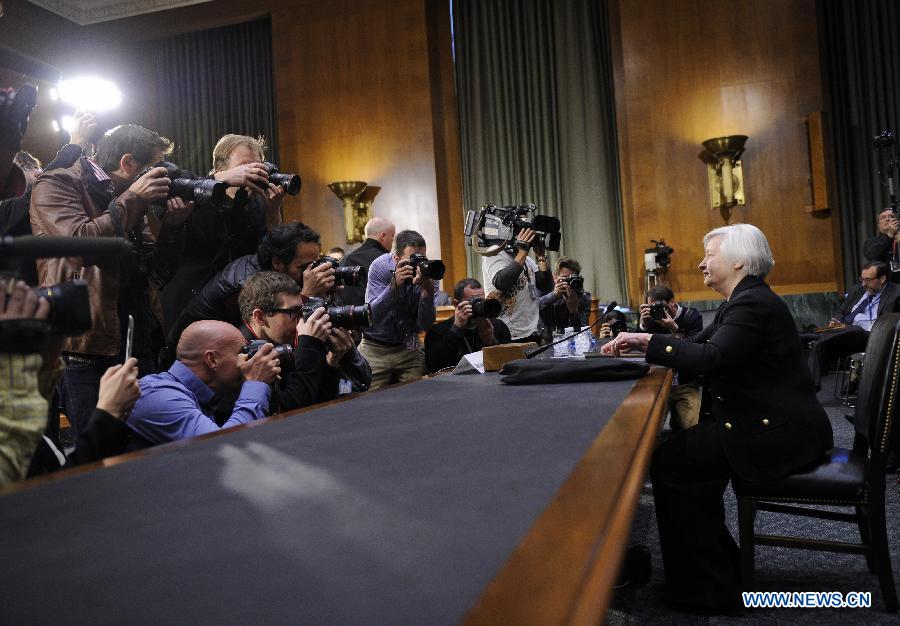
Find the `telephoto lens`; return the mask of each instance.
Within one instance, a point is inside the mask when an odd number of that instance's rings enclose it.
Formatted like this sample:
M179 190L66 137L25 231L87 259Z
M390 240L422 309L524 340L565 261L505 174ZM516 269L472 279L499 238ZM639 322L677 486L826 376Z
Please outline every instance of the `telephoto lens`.
M74 280L47 287L34 288L35 293L40 297L48 301L51 309L47 320L55 334L72 337L80 335L90 330L92 326L90 301L87 283L83 280Z
M445 266L441 260L429 260L425 255L418 253L412 253L409 258L409 262L413 267L414 271L419 268L421 268L422 275L427 278L434 280L440 280L444 277L446 269Z
M299 175L290 173L282 173L275 164L268 162L264 162L263 165L268 171L268 181L277 186L281 186L290 195L297 195L301 189L301 178Z
M500 301L492 298L486 299L479 297L474 297L469 300L472 310L472 317L476 317L496 318L502 313L502 305Z
M318 298L308 298L301 311L305 322L314 311L324 307L333 326L349 330L367 328L371 326L371 306L367 303L359 305L328 306L324 299Z
M313 263L312 267L314 268L324 264L330 264L334 271L335 286L345 285L348 286L359 286L364 283L367 275L366 270L363 266L347 266L341 267L338 260L328 256L324 256Z

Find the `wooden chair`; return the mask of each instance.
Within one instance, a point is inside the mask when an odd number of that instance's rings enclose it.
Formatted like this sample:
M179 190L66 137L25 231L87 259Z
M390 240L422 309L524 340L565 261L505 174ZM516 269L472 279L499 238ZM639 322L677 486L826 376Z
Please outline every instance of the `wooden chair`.
M817 465L781 479L763 482L733 481L738 501L742 583L745 591L753 591L755 545L767 545L864 555L870 572L878 576L885 607L888 612L897 612L898 602L887 541L885 521L885 480L886 458L892 444L892 429L897 418L900 393L900 314L894 313L881 317L873 327L866 349L866 359L858 389L854 427L856 431L852 449L835 448ZM849 543L795 537L755 534L754 521L758 510L858 524L861 543ZM815 504L854 508L853 512L838 512L809 508L798 504Z

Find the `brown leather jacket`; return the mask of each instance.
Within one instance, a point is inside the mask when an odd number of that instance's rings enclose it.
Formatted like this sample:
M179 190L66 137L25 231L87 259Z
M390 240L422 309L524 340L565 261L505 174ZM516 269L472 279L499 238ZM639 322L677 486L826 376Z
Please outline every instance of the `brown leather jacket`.
M127 190L111 201L110 181L98 180L91 163L85 156L72 166L43 173L33 187L30 211L33 235L85 237L126 237L128 232L141 225L144 253L149 260L148 270L151 289L158 289L171 277L179 261L184 243L183 229L174 230L163 228L156 239L151 233L146 215L147 206L141 198ZM81 336L67 338L63 351L87 355L114 356L120 352L121 336L118 312L121 264L85 265L83 258L62 258L39 259L37 263L40 286L44 286L79 278L88 282L92 312L92 329ZM155 294L149 293L147 299L155 304L153 314L161 323L162 317Z

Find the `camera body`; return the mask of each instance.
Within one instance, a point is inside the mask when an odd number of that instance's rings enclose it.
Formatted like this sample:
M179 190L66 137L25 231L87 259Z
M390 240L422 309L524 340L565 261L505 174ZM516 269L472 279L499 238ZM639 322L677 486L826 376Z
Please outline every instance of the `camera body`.
M296 195L300 192L302 183L300 175L289 173L282 173L276 165L270 162L265 162L261 165L267 169L269 182L285 189L286 193L290 195Z
M666 316L665 303L655 303L650 305L650 309L649 313L651 318L655 321L661 321Z
M334 270L335 286L339 286L343 285L350 286L359 286L364 283L367 275L366 269L362 266L341 266L339 261L329 256L324 256L313 262L310 267L315 268L327 264L331 266Z
M421 269L422 276L434 280L440 280L444 277L446 269L445 266L441 260L429 260L424 254L418 253L414 253L409 256L408 262L412 267L414 271Z
M286 372L293 371L295 364L293 347L288 344L282 344L278 345L274 345L274 351L278 358L282 372ZM259 350L269 342L265 340L253 340L241 349L241 354L246 354L248 359L253 357Z
M206 206L216 208L223 207L227 199L226 191L228 187L226 183L207 178L200 178L190 171L181 169L178 165L167 161L162 161L140 172L136 178L141 176L151 169L157 167L162 167L166 169L166 176L170 181L168 198L180 198L187 202L193 202L199 207ZM162 219L166 212L165 202L154 203L154 211L157 217Z
M617 337L621 332L627 332L627 324L624 320L620 319L614 319L609 325L611 332L613 337Z
M329 306L323 298L308 298L302 309L302 316L305 322L315 310L322 307L326 308L326 312L333 326L349 330L367 328L371 325L371 308L369 304L357 305Z
M534 204L499 207L493 204L486 204L478 211L471 211L467 213L464 231L468 244L480 255L491 256L504 249L515 252L515 239L522 230L529 228L535 231L535 237L531 243L531 247L541 247L551 251L558 251L561 237L559 220L551 216L537 214L537 209Z
M468 300L472 308L472 317L477 318L481 317L488 318L496 318L502 313L502 303L498 300L492 298L488 299L480 297L474 297Z
M584 293L584 278L579 274L574 274L561 278L579 297Z

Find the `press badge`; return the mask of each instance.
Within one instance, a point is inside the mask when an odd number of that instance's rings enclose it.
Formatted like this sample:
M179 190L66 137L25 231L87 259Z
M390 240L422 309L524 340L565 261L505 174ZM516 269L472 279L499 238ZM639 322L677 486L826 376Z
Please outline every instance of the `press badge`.
M417 333L414 333L407 337L405 344L406 349L411 351L419 349L419 338Z
M339 387L338 394L340 396L349 395L352 391L352 385L350 381L346 379L340 379L339 383Z

